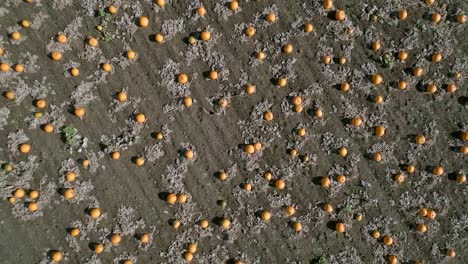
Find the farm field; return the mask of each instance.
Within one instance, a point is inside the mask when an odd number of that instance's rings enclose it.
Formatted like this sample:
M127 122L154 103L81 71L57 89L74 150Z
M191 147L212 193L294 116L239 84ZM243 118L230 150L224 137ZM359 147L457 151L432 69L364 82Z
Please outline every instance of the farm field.
M468 40L468 2L461 0L281 1L271 0L6 0L0 2L0 263L111 263L116 264L147 263L302 263L338 264L381 263L468 263L468 185L466 179L468 160Z

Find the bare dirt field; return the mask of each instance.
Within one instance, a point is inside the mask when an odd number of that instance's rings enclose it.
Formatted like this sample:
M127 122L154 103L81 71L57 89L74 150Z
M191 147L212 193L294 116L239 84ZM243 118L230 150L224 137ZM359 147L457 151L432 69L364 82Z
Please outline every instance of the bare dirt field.
M468 187L466 179L468 160L468 98L466 81L468 74L468 2L461 0L284 1L270 0L1 0L0 8L0 263L224 263L468 263Z

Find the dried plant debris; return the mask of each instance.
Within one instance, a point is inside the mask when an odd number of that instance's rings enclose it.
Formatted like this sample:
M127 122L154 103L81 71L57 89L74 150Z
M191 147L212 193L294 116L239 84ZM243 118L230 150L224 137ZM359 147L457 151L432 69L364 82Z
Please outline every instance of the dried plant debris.
M10 114L10 110L6 107L2 107L0 110L0 130L4 130L5 127L8 123L8 118Z
M180 18L181 19L171 20L165 20L161 26L163 35L165 36L165 38L167 41L174 37L177 34L184 31L184 19Z
M19 154L19 147L20 145L29 141L29 137L26 135L22 129L17 130L17 131L9 133L7 139L8 137L8 148L9 150L12 154L17 155Z
M361 259L359 255L357 250L353 247L347 246L342 252L336 255L331 255L328 260L327 263L332 263L336 264L345 262L348 263L359 264L364 263Z
M117 217L116 215L115 221L117 225L113 230L114 232L127 236L131 235L135 235L137 231L138 231L145 228L145 224L142 218L138 219L137 219L135 215L135 210L132 208L126 207L122 207L118 209Z

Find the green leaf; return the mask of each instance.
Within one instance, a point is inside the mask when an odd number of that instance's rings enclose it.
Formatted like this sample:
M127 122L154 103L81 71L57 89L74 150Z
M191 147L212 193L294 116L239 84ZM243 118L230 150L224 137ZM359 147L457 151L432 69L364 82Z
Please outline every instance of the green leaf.
M106 13L104 9L99 9L98 12L98 16L101 17L105 17L107 13Z
M384 54L380 57L380 61L382 65L382 67L387 68L392 68L395 63L395 58L391 55L387 53L385 54Z
M71 125L66 127L61 131L63 131L65 142L68 145L73 145L75 144L75 140L77 133L77 129Z
M314 262L314 263L319 264L326 264L328 263L327 259L325 255L321 255L321 256L317 258Z
M112 40L112 36L107 34L108 33L103 32L103 40L107 42Z

